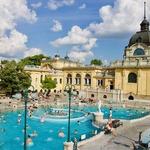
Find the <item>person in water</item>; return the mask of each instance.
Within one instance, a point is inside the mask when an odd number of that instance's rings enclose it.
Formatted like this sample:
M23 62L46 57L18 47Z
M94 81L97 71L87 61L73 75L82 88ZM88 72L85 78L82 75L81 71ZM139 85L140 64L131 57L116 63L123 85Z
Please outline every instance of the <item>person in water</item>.
M77 133L78 135L78 130L76 128L74 131L75 136Z
M60 130L58 134L59 137L64 138L65 136L64 132L61 130Z
M43 116L41 116L40 121L41 123L45 122L45 117Z
M37 132L34 130L31 135L31 137L35 137L38 136Z
M21 122L21 118L19 116L17 122L19 125Z
M30 135L28 135L26 142L28 146L32 146L33 144L33 143L32 139Z
M80 122L80 121L78 120L77 122L79 126Z

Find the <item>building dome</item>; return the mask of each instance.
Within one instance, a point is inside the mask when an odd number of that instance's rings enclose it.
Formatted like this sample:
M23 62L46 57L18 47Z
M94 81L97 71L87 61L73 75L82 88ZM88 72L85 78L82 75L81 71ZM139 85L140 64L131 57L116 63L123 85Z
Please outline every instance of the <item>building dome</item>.
M144 2L144 18L140 25L141 27L141 31L137 32L135 32L137 33L133 35L130 40L128 45L129 47L136 43L143 43L147 45L148 46L150 46L150 34L149 27L149 23L146 18L146 2Z
M138 32L132 36L130 40L128 45L129 47L136 43L143 43L147 45L148 46L150 46L150 31L142 31Z

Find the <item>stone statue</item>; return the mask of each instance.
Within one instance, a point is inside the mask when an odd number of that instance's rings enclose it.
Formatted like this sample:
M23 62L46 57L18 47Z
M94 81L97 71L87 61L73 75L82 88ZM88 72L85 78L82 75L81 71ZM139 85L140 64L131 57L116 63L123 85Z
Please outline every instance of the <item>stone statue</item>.
M98 112L101 112L101 100L99 100L98 105Z

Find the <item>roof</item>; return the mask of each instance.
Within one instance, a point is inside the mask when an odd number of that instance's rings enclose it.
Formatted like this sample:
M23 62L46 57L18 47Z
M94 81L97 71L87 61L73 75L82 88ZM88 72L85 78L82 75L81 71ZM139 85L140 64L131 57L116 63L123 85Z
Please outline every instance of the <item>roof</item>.
M133 35L130 40L128 45L129 47L136 43L143 43L147 45L148 46L150 46L150 31L141 31L139 32L135 32L137 33Z
M78 62L74 61L67 58L65 59L66 58L62 58L58 57L60 58L54 58L46 60L42 60L42 62L47 62L45 63L50 62L60 61L72 63L76 63L81 64Z
M141 30L140 31L135 33L131 38L128 45L129 47L136 43L143 43L147 45L148 46L150 46L150 34L149 27L149 23L146 19L146 16L144 14L144 20L141 22L140 27L141 25Z
M103 68L99 66L78 66L76 67L64 67L63 70L99 70Z

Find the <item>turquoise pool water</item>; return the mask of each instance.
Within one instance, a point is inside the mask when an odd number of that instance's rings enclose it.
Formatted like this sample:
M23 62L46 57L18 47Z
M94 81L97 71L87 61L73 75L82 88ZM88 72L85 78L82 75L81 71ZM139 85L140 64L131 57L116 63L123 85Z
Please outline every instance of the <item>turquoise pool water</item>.
M38 136L32 138L33 140L34 145L30 147L27 148L30 150L63 150L63 142L66 141L67 137L67 120L64 118L47 117L43 123L40 122L40 116L44 113L50 109L48 108L46 109L39 109L33 114L33 118L28 117L28 127L27 131L28 135L35 131L37 132ZM23 150L23 128L24 124L23 119L24 112L22 111L18 111L16 112L9 112L1 114L0 115L0 150ZM97 111L97 108L93 107L84 107L78 108L74 107L73 109L72 107L72 112L71 119L72 117L71 126L71 136L72 140L75 136L79 141L81 135L86 133L87 137L89 137L93 136L93 131L96 130L101 131L96 128L92 126L92 121L91 123L92 115L88 115L87 116L88 112L92 112ZM120 108L116 108L114 109L113 110L113 118L120 119L127 119L127 120L139 118L145 116L149 114L149 112L144 110L139 110ZM104 118L108 118L109 114L109 108L103 106L102 111L104 114ZM59 137L58 134L60 130L64 132L65 136L64 138ZM18 114L21 114L21 119L22 119L20 124L17 123ZM76 110L78 109L77 113L73 111ZM77 121L80 120L80 122ZM66 116L67 118L67 113Z

